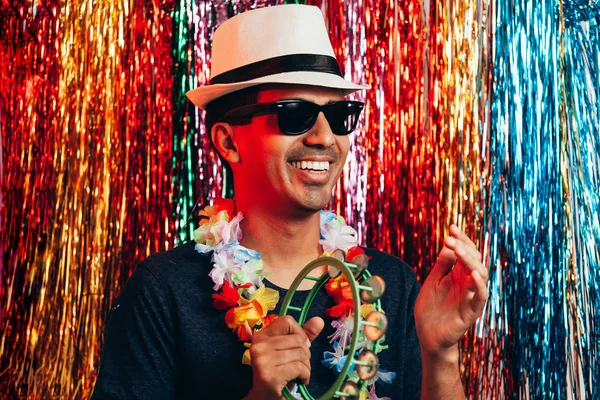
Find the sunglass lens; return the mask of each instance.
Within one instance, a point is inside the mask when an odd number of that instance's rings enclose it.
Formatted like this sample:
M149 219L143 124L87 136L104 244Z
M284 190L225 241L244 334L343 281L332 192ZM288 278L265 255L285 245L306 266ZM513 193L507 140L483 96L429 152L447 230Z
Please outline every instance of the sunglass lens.
M279 103L277 108L279 129L284 133L292 135L298 135L304 133L310 129L314 124L318 115L318 106L312 103L304 101L291 101Z
M350 133L355 129L361 112L363 107L362 103L347 101L340 101L329 105L325 113L331 129L334 134L339 135L346 135Z

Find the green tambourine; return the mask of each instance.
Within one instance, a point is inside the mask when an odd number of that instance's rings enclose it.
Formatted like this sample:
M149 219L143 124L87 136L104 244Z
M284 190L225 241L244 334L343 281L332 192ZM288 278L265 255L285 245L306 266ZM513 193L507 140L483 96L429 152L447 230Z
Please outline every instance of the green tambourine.
M325 394L321 395L317 400L324 400L333 398L352 399L358 399L361 391L365 390L368 380L374 376L377 372L379 362L376 354L382 349L383 336L387 327L387 319L381 307L380 298L383 294L385 287L384 281L378 276L372 276L366 269L368 261L367 256L362 254L352 259L352 263L340 261L344 258L343 252L337 250L334 257L321 257L310 263L296 277L283 301L280 311L279 316L289 315L291 311L299 314L297 318L298 323L303 327L308 312L317 293L331 277L337 277L341 272L348 282L351 289L354 308L354 327L350 345L345 348L346 361L336 380ZM300 306L292 306L291 304L297 289L303 280L312 280L316 282L308 295L304 304ZM364 337L369 340L369 344L357 355L355 354L361 327L364 327ZM374 309L365 319L361 318L360 312L361 300L365 303L373 304ZM323 274L320 278L309 276L310 272L316 268L328 265L329 271ZM297 383L299 391L303 399L314 399L304 384ZM357 370L358 380L349 378L348 373L354 365ZM283 391L283 397L291 400L295 398L286 387Z

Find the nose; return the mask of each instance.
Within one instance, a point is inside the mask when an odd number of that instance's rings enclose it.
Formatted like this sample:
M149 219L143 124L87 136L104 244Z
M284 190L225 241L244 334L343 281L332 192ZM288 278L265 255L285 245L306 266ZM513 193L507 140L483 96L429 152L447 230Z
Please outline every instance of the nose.
M327 120L322 112L320 112L314 125L304 136L303 140L307 146L316 147L327 148L333 146L335 143L335 136L332 131Z

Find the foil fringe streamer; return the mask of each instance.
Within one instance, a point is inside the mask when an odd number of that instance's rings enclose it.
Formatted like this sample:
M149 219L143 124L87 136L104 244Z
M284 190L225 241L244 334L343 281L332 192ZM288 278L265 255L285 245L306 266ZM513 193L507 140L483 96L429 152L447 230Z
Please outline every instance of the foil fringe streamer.
M2 120L3 143L6 154L3 181L2 238L7 267L2 284L5 291L2 297L1 394L9 398L86 397L91 393L101 348L105 321L111 303L137 262L172 243L173 225L170 221L172 192L169 166L165 161L171 158L171 116L172 60L170 56L170 16L161 12L156 3L86 2L76 4L24 2L12 7L2 4L1 94Z
M600 381L600 249L600 141L598 134L600 118L600 1L572 1L563 3L563 23L562 62L564 82L561 158L563 180L567 187L565 211L568 244L566 310L564 314L566 335L565 347L566 357L566 392L569 399L598 397Z
M487 348L486 353L501 353L500 363L493 368L497 387L484 392L487 398L593 398L598 382L598 247L598 191L597 168L600 162L597 133L598 121L598 49L597 2L522 2L505 0L494 2L494 87L491 99L492 125L489 147L490 194L487 203L486 240L489 244L491 298L479 329L479 334L497 342L497 349ZM596 11L576 20L569 16L577 13L593 3ZM568 54L581 47L588 49L587 53L579 51L576 64ZM583 163L580 154L586 154Z

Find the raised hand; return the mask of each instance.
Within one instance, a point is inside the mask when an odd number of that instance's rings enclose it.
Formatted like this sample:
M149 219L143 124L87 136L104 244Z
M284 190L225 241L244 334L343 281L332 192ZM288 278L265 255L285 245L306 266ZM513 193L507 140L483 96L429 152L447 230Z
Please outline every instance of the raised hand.
M415 321L422 352L430 356L449 358L453 361L458 361L458 342L462 336L474 323L481 315L488 296L487 284L488 276L487 270L482 263L482 256L473 242L455 225L451 225L450 230L450 236L445 237L444 244L433 269L423 285L420 292L415 305Z
M310 362L310 342L315 339L324 327L324 322L320 317L315 317L306 322L302 328L291 316L285 316L276 319L266 328L256 333L253 337L250 350L253 375L253 387L245 399L282 399L282 390L290 382L299 379L305 384L309 383L311 369Z

